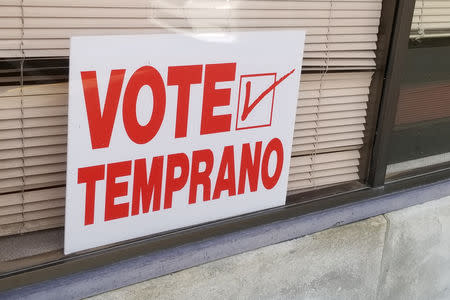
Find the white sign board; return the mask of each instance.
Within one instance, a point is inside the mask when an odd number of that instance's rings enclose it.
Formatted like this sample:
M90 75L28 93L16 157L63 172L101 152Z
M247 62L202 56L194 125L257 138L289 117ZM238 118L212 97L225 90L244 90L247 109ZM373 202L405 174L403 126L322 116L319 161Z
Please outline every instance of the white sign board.
M68 141L65 239L65 254L108 244L282 205L285 203L305 35L303 31L262 31L258 32L231 32L214 34L77 37L71 39L70 60Z

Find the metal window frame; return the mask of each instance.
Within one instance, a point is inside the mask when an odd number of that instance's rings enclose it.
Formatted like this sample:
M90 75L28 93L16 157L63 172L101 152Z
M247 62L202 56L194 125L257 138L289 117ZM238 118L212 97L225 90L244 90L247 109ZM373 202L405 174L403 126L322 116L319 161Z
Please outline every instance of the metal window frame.
M400 89L401 74L408 46L411 25L414 12L415 0L398 0L397 3L396 13L391 40L390 50L387 59L387 63L377 123L376 130L374 134L374 141L367 181L370 186L375 187L381 187L385 182L385 177L388 159L389 142L394 126ZM382 3L388 2L386 0Z
M415 4L416 0L398 0L395 21L393 28L391 47L388 55L384 81L382 87L382 94L380 102L376 129L373 135L374 142L370 158L367 178L366 183L373 188L382 188L394 183L403 183L415 182L420 186L422 179L424 183L429 179L443 180L449 178L450 174L450 164L446 163L425 167L418 169L407 171L389 178L386 177L386 172L389 161L390 142L394 133L395 121L397 113L402 75L405 71L404 65L406 62L407 53L410 46L414 44L410 40L411 25L414 13ZM433 44L433 42L428 40L424 43Z

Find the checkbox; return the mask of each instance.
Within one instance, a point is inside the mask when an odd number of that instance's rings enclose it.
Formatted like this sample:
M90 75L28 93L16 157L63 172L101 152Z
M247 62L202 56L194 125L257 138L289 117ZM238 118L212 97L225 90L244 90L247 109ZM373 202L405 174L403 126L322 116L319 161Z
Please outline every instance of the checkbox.
M267 73L263 74L258 74L240 75L240 82L236 126L236 130L239 130L271 126L273 110L273 106L275 93L276 73Z

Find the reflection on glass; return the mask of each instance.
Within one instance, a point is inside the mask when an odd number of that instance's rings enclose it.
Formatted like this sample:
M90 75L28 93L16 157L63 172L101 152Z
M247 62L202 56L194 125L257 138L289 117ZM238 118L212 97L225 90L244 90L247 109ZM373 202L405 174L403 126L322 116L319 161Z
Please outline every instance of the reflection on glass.
M408 171L431 167L450 162L450 40L450 11L435 6L440 3L423 0L416 2L416 6L411 31L409 46L401 82L399 99L394 128L389 147L389 163L387 171L387 177L392 177Z

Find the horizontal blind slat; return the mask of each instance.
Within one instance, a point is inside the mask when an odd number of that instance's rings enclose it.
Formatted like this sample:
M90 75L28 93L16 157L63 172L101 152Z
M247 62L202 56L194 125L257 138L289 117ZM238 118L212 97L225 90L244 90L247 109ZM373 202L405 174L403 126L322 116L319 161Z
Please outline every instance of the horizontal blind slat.
M249 30L295 28L305 28L307 33L304 62L304 67L314 70L326 66L339 70L364 68L371 69L375 68L374 57L375 45L381 11L381 1L227 1L226 3L213 1L162 1L150 2L132 1L111 3L100 0L87 1L41 2L27 1L23 3L23 11L7 5L9 17L0 19L0 33L4 40L0 39L0 57L19 57L23 53L30 57L68 56L69 38L75 35L133 34L168 32L184 33L238 30Z
M427 38L446 37L450 36L450 5L449 1L437 1L424 0L416 2L411 28L410 38L415 39Z

